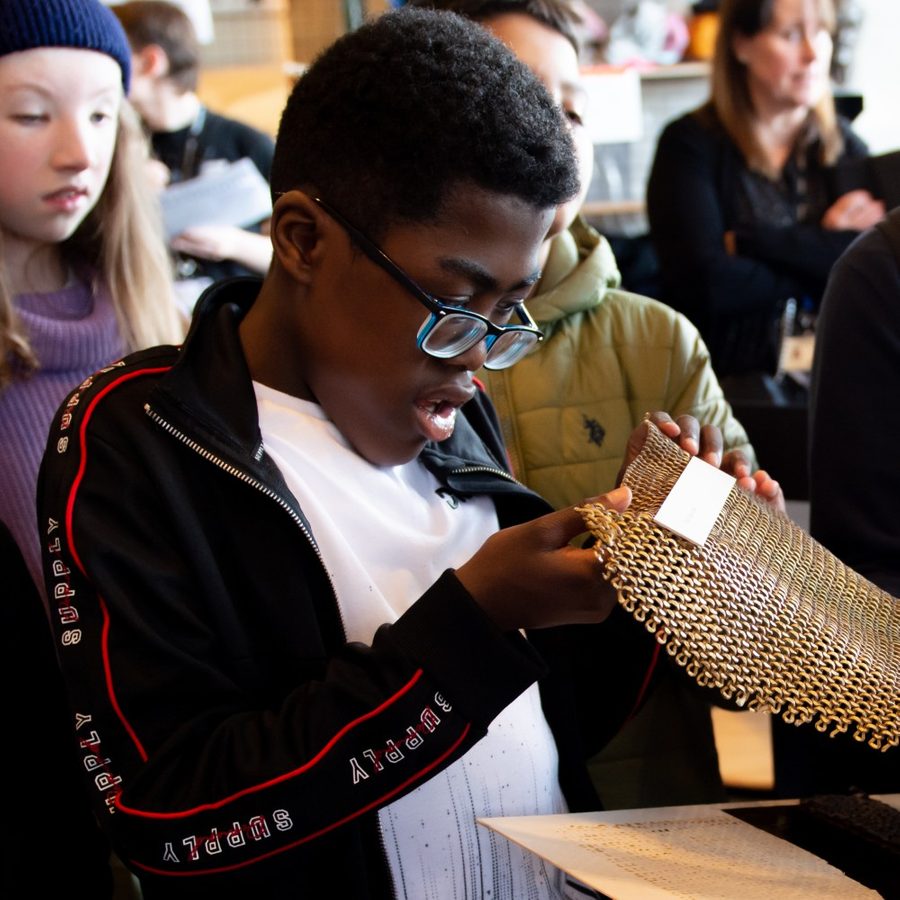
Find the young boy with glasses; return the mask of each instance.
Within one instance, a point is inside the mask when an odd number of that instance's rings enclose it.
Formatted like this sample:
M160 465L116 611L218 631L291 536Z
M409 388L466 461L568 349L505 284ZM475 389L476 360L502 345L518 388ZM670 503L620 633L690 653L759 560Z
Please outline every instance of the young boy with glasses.
M591 550L569 546L584 526L573 507L557 512L510 476L493 414L473 375L482 365L509 366L539 338L521 303L540 275L539 251L557 206L578 190L572 142L554 104L534 76L483 29L456 16L409 10L386 14L332 45L299 81L284 111L272 169L274 262L266 278L225 282L205 294L184 346L149 349L94 375L72 393L54 422L42 473L40 524L58 649L70 689L76 736L100 816L120 857L140 876L145 897L576 897L584 894L551 867L474 824L480 815L551 813L597 806L582 760L639 702L658 644L617 607ZM697 452L721 454L720 433L656 414L666 432ZM604 502L622 510L630 493L619 487ZM610 666L610 646L631 648Z

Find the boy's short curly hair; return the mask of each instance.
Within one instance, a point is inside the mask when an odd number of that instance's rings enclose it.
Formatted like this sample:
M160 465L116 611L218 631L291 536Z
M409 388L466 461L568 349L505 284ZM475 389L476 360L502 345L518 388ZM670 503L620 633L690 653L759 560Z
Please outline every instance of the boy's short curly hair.
M516 14L527 16L560 34L570 43L579 56L581 51L579 29L583 24L582 16L570 0L407 0L411 6L454 12L469 19L483 23L487 20L501 15Z
M578 175L572 142L560 112L535 76L481 26L453 14L405 8L384 15L339 39L319 56L295 86L281 117L270 181L275 196L294 188L314 190L377 239L397 221L422 222L435 218L448 191L465 183L518 198L539 210L557 206L578 192Z

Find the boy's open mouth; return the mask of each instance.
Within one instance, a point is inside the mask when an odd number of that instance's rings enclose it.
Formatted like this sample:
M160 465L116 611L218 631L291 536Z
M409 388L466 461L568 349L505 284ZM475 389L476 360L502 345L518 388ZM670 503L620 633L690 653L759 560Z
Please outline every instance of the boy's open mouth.
M417 417L420 429L427 439L438 442L449 438L454 429L458 405L446 399L438 399L416 403Z

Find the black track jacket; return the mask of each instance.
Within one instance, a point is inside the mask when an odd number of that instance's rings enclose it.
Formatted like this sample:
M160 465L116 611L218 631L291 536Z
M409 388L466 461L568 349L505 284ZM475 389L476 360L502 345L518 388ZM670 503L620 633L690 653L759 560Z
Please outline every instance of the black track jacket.
M598 807L582 761L612 735L639 700L655 658L654 639L619 609L605 624L502 634L448 570L398 621L379 630L370 646L346 642L334 593L304 514L262 446L254 394L236 326L259 290L256 279L238 279L213 287L200 303L185 345L142 351L95 374L68 396L52 425L38 493L45 569L58 650L70 695L77 748L100 819L119 855L141 878L145 897L390 897L392 893L375 812L455 760L484 735L491 719L539 677L544 710L559 746L561 783L573 811ZM420 457L451 494L492 496L503 527L549 512L547 504L508 475L492 409L483 394L466 405L451 439L426 446Z

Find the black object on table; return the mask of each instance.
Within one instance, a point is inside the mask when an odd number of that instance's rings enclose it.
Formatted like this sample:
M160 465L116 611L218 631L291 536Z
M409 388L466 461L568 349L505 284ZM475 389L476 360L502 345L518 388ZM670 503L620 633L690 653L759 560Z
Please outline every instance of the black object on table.
M859 883L880 893L885 900L900 900L900 843L869 838L860 830L849 827L842 827L823 817L816 811L816 801L830 799L812 797L807 803L731 808L724 810L730 815L806 850L823 859ZM865 797L836 799L863 807L870 802L876 816L883 804ZM889 814L900 816L900 812L888 807Z

